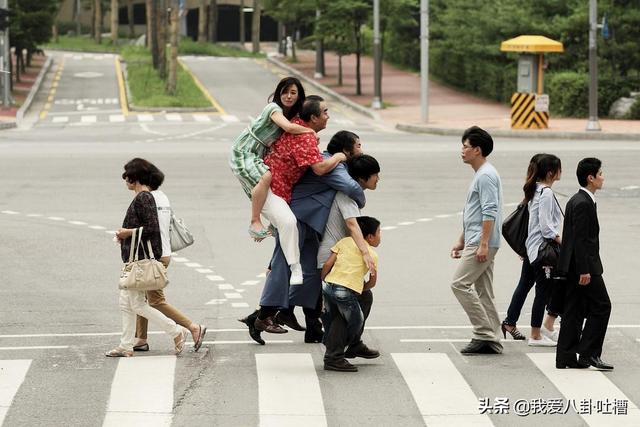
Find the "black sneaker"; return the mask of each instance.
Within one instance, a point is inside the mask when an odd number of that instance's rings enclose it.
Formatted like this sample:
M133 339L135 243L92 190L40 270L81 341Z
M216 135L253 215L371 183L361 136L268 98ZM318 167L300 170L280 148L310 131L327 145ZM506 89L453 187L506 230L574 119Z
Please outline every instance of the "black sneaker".
M461 348L460 353L465 355L484 354L501 354L501 351L498 350L498 345L491 346L492 343L487 341L472 339L470 343L462 349Z
M324 362L324 370L327 370L343 372L357 372L358 370L357 366L354 366L344 359L332 362Z
M372 349L368 348L365 344L362 344L354 349L350 348L349 347L345 353L345 358L353 359L357 357L367 359L373 359L379 357L380 355L379 351Z

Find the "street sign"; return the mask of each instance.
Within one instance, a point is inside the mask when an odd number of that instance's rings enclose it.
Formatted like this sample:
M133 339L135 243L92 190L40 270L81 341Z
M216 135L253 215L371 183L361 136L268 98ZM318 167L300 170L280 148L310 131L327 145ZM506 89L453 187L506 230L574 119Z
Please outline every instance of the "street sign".
M535 106L534 108L536 112L549 112L549 98L548 94L536 94L535 101Z

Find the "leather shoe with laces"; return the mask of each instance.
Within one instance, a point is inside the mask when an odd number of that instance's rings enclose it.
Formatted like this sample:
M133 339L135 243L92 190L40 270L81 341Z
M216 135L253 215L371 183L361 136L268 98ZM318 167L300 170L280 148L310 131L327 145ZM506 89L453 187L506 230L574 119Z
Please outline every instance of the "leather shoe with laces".
M600 357L594 356L586 357L580 356L577 363L585 364L589 366L593 367L598 370L606 371L610 371L614 369L613 365L603 362Z
M287 333L288 331L280 326L274 323L271 317L262 320L258 317L256 317L254 324L256 331L264 331L269 333L280 334Z
M344 372L357 372L358 368L350 363L344 359L336 361L328 362L325 361L324 366L324 370L328 370Z
M460 350L460 353L465 355L484 354L499 354L502 352L490 344L492 342L472 339L470 343Z
M285 325L294 330L299 331L304 331L307 329L300 325L296 317L293 313L289 312L285 312L279 311L274 318L275 323L281 325Z
M556 360L556 368L559 369L585 369L589 367L589 364L584 363L580 361L578 361L574 359L573 360L569 359L570 360Z
M355 348L348 348L345 353L345 357L350 359L358 357L368 359L373 359L379 357L380 355L379 351L372 349L368 348L365 344L361 344Z

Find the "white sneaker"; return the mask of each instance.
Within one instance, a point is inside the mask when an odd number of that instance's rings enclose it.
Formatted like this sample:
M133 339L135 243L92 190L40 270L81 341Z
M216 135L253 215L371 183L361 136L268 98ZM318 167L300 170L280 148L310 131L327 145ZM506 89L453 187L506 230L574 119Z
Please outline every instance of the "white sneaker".
M543 325L541 328L541 334L546 337L556 342L558 341L559 333L558 327L552 331L548 330Z
M290 285L299 285L303 284L303 275L301 265L300 263L298 263L290 265L291 273L290 281Z
M535 346L544 347L554 347L558 344L557 343L546 336L542 334L540 339L536 339L530 338L528 340L528 345L530 346L537 347Z

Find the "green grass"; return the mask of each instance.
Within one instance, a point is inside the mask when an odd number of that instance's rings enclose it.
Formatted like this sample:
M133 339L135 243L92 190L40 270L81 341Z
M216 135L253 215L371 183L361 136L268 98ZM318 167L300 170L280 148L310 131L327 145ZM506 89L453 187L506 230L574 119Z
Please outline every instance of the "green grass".
M58 42L56 43L52 41L43 46L44 49L51 49L75 51L88 52L119 52L121 47L122 46L114 46L109 38L104 38L101 44L96 43L95 40L87 36L81 37L60 36Z
M246 57L263 58L265 54L255 54L251 52L218 44L206 43L201 44L193 41L189 38L185 38L180 41L179 48L179 53L182 55L204 55L224 57Z
M163 108L168 107L197 108L211 108L211 104L194 81L190 74L185 71L179 63L177 73L177 92L176 96L165 95L166 82L160 78L157 72L152 68L150 52L142 47L128 46L122 49L122 55L127 63L127 78L131 97L130 102L137 107Z

